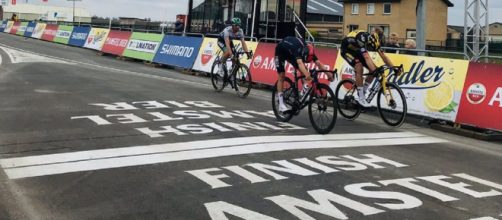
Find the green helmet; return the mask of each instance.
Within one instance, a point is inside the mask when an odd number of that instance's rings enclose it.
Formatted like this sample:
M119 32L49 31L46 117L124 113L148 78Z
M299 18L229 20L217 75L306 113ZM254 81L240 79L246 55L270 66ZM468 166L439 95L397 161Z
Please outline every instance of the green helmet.
M232 19L231 22L232 25L241 26L241 19L237 17L236 17Z

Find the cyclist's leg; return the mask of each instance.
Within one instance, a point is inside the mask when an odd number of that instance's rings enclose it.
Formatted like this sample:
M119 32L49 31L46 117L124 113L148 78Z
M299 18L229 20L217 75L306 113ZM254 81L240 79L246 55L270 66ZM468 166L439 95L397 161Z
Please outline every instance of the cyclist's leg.
M283 93L283 85L285 77L285 60L281 53L281 49L279 44L276 48L275 53L275 63L278 76L277 91L279 103L279 111L283 112L289 110L289 108L284 104Z
M358 98L357 100L361 106L365 107L369 107L369 105L366 101L365 98L365 92L363 84L363 79L364 63L360 62L362 57L364 59L360 53L352 51L345 51L341 50L341 56L354 68L355 72L356 84L357 88Z
M218 45L222 51L223 53L222 58L221 56L221 61L223 65L225 65L227 60L230 56L231 49L230 51L230 49L226 47L224 40L220 39L219 38L217 45L218 43Z

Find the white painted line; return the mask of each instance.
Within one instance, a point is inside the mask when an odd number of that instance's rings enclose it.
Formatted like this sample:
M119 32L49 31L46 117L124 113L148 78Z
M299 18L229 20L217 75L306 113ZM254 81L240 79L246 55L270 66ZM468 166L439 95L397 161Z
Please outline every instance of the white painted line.
M54 63L69 64L73 64L73 63L47 57L47 56L35 54L14 49L3 47L0 46L0 50L1 49L8 55L10 59L13 64L19 63L36 62Z
M238 145L260 144L281 143L303 141L326 141L349 140L367 139L394 138L426 137L418 133L408 132L391 132L389 133L368 133L346 134L318 135L292 136L264 136L254 137L232 138L197 141L189 142L166 144L106 149L55 154L4 159L0 159L0 164L4 169L9 168L69 162L76 161L101 159L106 158L130 156L171 152L196 150L213 148L230 147Z
M327 149L357 147L386 146L421 144L442 143L447 141L436 138L419 136L417 137L400 137L364 139L358 138L348 140L344 139L336 140L324 140L320 139L311 141L279 142L263 143L263 142L243 144L242 142L234 142L235 140L228 139L219 141L223 142L238 143L238 145L230 146L226 145L218 147L210 148L206 146L192 146L189 150L175 151L171 151L164 153L133 155L108 158L83 160L60 163L29 166L21 166L4 169L10 179L15 179L69 173L96 170L163 163L230 156L271 152L291 150L322 149ZM295 137L300 138L305 138L310 136L289 136L287 137L282 137L284 141ZM207 141L197 143L205 145ZM61 158L61 154L55 156ZM262 139L267 137L256 137ZM36 156L31 159L38 159ZM28 160L27 164L32 163ZM195 145L195 142L190 143Z
M491 217L481 217L479 218L473 218L469 220L498 220L498 219Z

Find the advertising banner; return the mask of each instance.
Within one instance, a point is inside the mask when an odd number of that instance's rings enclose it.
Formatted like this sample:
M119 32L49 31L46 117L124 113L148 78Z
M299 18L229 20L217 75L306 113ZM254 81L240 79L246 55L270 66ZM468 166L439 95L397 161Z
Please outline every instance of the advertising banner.
M14 22L12 21L8 21L6 24L6 26L4 30L4 33L10 33L11 30L14 24Z
M35 22L29 22L27 26L26 30L24 34L25 37L31 37L36 27L37 23Z
M165 36L160 34L140 33L134 32L131 37L123 54L123 56L137 59L149 61L153 61L153 59L157 51L160 46L160 44L164 37Z
M85 49L86 48L97 50L101 50L105 42L110 30L109 29L97 28L92 28L90 32L84 45Z
M259 43L250 68L253 75L253 81L265 84L272 85L277 81L277 73L275 65L275 51L276 43ZM337 51L335 49L329 48L316 47L316 53L320 61L325 65L326 69L331 70L334 66L336 59L337 55ZM286 61L285 69L288 77L293 77L294 67ZM326 73L321 73L320 76L321 82L329 84ZM315 68L315 63L309 63L306 68L310 69Z
M33 38L40 39L41 39L47 25L48 24L42 23L37 23L31 37Z
M204 38L204 40L199 51L198 56L192 69L205 72L210 72L213 63L216 58L217 57L221 56L222 51L217 44L217 38ZM246 43L249 50L256 51L258 44L257 42L253 42L247 41ZM250 66L252 59L247 59L246 54L239 60L243 63ZM233 41L234 44L237 51L241 49L241 41ZM228 64L227 67L231 67Z
M58 28L58 25L57 25L50 24L46 25L45 29L41 38L43 40L49 41L53 41L56 36Z
M459 106L462 91L467 73L468 61L440 58L425 57L394 54L387 54L395 65L404 64L404 74L398 77L393 74L389 75L388 80L397 84L403 91L407 97L408 113L438 119L450 121L455 121ZM346 63L344 59L340 57L337 61L336 67L339 71L339 79L354 77L354 71L352 67ZM377 66L384 64L380 57L375 53L370 53ZM372 103L376 107L376 96Z
M24 34L28 25L28 22L21 22L21 23L16 33L16 35L24 36Z
M193 65L200 49L203 39L204 38L192 37L184 37L178 36L168 35L165 36L157 53L154 59L154 62L158 63L190 69Z
M18 29L19 29L19 28L21 24L21 22L14 22L11 28L9 33L12 34L16 34Z
M109 34L101 51L105 53L113 54L116 55L121 56L123 53L128 44L128 42L133 32L129 32L112 30Z
M473 63L470 63L466 81L461 99L459 111L456 122L458 123L472 125L478 127L501 131L502 131L502 65Z
M60 25L57 31L56 36L54 40L54 42L64 44L68 44L69 41L74 27L72 26Z
M0 32L4 32L5 29L7 25L7 21L2 21L0 24Z
M91 29L90 27L74 27L72 34L68 43L70 45L76 46L79 47L83 47L85 44L88 37L89 33Z

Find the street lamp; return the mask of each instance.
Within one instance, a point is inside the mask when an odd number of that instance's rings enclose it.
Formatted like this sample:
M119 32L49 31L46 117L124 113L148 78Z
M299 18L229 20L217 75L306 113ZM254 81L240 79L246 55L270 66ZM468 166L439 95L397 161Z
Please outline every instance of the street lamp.
M72 21L74 25L75 22L75 2L78 1L83 1L81 0L66 0L69 1L73 2L73 12Z

